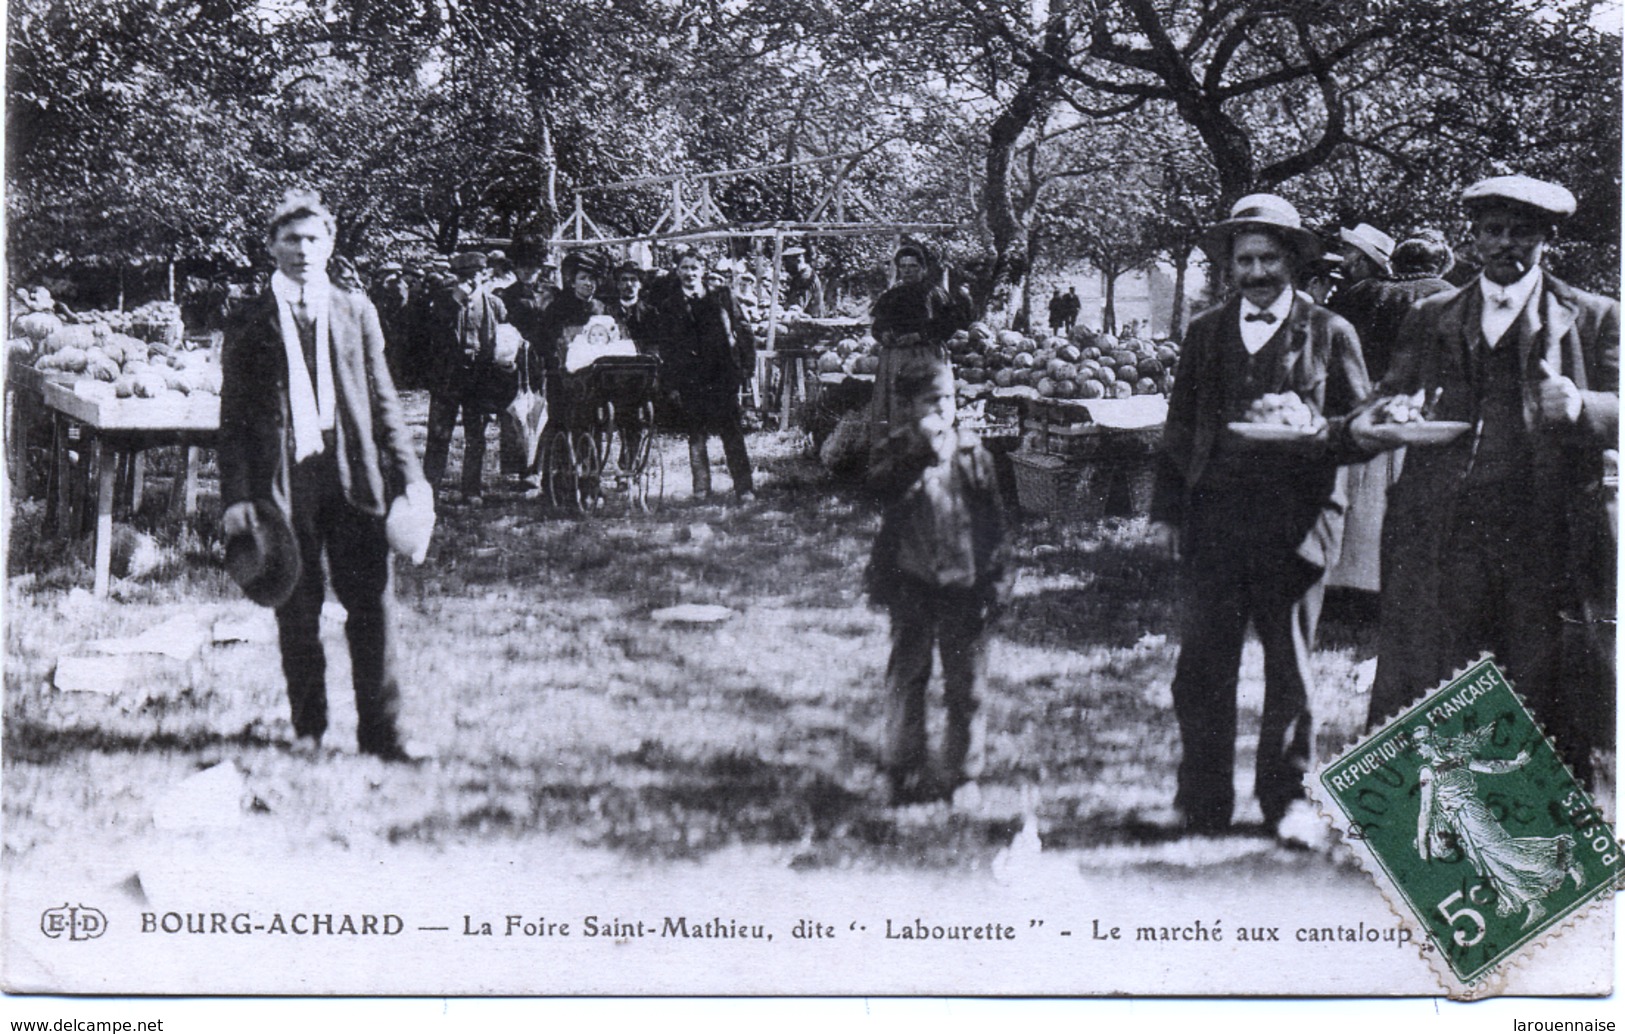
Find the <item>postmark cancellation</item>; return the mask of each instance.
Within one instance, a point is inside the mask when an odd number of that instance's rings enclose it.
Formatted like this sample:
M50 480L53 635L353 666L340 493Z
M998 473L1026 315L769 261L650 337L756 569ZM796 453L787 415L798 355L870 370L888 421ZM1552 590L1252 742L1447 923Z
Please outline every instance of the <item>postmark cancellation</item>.
M1496 993L1510 967L1592 909L1618 887L1625 869L1618 840L1590 797L1562 762L1553 745L1493 658L1486 655L1319 769L1310 780L1311 791L1402 920L1413 927L1414 938L1452 998L1479 998Z

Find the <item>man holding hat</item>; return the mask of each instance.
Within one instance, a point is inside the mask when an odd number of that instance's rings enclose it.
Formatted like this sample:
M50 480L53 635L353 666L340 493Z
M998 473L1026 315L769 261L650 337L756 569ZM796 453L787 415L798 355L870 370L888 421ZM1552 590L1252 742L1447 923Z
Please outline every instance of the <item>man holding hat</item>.
M334 238L334 219L315 194L291 192L271 217L267 243L277 266L268 291L239 309L226 330L223 344L219 468L228 569L254 601L275 608L294 731L303 749L316 750L328 726L324 657L319 634L325 552L333 588L344 609L357 711L359 750L389 760L408 760L397 730L399 694L389 641L391 595L390 528L409 510L418 516L406 524L432 524L433 502L385 362L385 343L375 307L363 294L331 283L326 272ZM412 547L421 555L426 537Z
M506 308L485 284L486 256L478 251L455 254L449 267L456 281L440 289L434 298L431 329L434 367L424 463L427 479L437 487L445 473L453 430L461 412L464 434L461 484L464 501L473 506L481 505L487 425L506 402L493 392L498 383L507 384L495 367L497 325L506 320ZM517 377L512 377L513 388L517 390Z
M1465 422L1470 430L1446 444L1410 448L1391 494L1382 542L1382 624L1369 721L1379 723L1487 650L1494 653L1580 779L1591 777L1590 750L1601 710L1584 692L1585 631L1614 597L1614 547L1601 492L1605 450L1617 448L1619 311L1616 301L1575 289L1541 269L1541 258L1557 224L1575 211L1576 201L1566 188L1522 176L1500 176L1478 182L1462 193L1483 274L1472 283L1419 301L1400 328L1393 364L1350 429L1357 442L1373 451L1385 447L1372 433L1380 402L1387 397L1423 392L1433 420Z
M1183 597L1180 652L1172 689L1183 749L1175 801L1186 830L1206 834L1225 830L1232 820L1238 672L1247 625L1251 621L1264 649L1265 695L1257 753L1255 787L1267 828L1285 840L1318 840L1302 781L1311 761L1313 733L1309 704L1310 660L1325 568L1337 558L1343 503L1339 464L1356 455L1345 434L1345 416L1368 391L1356 334L1346 321L1292 289L1296 272L1321 256L1319 239L1303 228L1297 211L1280 196L1257 194L1242 198L1202 242L1215 271L1223 271L1240 293L1192 321L1180 357L1164 433L1151 514L1159 541L1182 561ZM1251 442L1230 430L1264 394L1293 393L1325 421L1319 433L1289 442Z

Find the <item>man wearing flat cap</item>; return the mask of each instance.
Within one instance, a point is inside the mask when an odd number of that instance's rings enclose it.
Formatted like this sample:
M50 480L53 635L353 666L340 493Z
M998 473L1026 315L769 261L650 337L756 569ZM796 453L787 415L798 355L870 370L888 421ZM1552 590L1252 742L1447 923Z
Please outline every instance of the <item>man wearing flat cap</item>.
M403 383L402 374L407 363L408 307L412 293L401 263L389 261L381 264L375 269L372 286L368 293L378 312L386 343L386 352L392 377L399 388Z
M1570 287L1540 267L1553 229L1575 210L1575 198L1563 187L1522 176L1501 176L1475 183L1462 194L1483 274L1460 288L1426 297L1410 311L1399 331L1394 360L1373 397L1349 428L1356 441L1372 451L1384 447L1376 425L1387 398L1421 392L1432 420L1461 422L1468 430L1447 444L1408 447L1402 473L1390 493L1382 544L1382 612L1378 664L1369 715L1372 724L1382 721L1487 650L1494 653L1580 779L1590 779L1593 734L1600 711L1587 705L1585 681L1571 676L1582 659L1570 626L1583 629L1613 597L1612 536L1600 498L1605 450L1617 448L1619 315L1617 302Z
M375 307L362 293L341 288L326 275L334 234L333 218L315 194L291 193L271 216L267 243L278 268L267 291L238 310L224 334L218 447L223 527L229 560L241 558L244 538L271 542L254 527L263 520L290 524L298 558L274 564L290 576L269 598L256 595L263 583L244 584L254 599L276 608L280 647L295 736L306 752L316 751L328 726L325 663L318 627L324 594L323 554L335 593L345 612L361 752L389 760L408 759L396 726L400 698L391 649L391 557L385 517L393 504L432 514L432 501L386 364L384 339ZM233 575L243 577L244 564L233 562Z
M1297 211L1281 197L1261 193L1242 198L1202 242L1214 269L1225 273L1239 294L1193 320L1180 356L1161 447L1151 515L1158 540L1182 561L1181 647L1171 692L1183 744L1175 803L1187 832L1220 833L1232 820L1239 664L1247 626L1251 622L1264 650L1265 696L1257 749L1255 788L1267 829L1285 841L1318 841L1313 814L1304 802L1303 777L1311 762L1310 661L1325 569L1336 559L1344 501L1338 465L1356 456L1345 434L1345 418L1369 388L1355 333L1345 320L1292 289L1296 272L1322 254L1319 239L1303 228ZM1319 426L1290 441L1251 441L1229 426L1246 421L1264 395L1289 398L1314 414Z
M431 312L431 348L433 367L424 468L429 481L438 487L448 463L452 434L460 413L464 431L461 485L463 501L474 506L481 505L487 426L506 402L492 392L506 382L495 362L497 325L506 321L506 308L485 284L486 256L479 251L458 253L449 261L453 281L435 292ZM517 377L511 379L516 391Z

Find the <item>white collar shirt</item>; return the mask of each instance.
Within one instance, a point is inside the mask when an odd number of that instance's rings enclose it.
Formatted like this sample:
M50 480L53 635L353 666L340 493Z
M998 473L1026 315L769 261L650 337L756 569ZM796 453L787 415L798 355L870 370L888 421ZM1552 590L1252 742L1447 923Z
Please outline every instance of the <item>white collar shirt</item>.
M1289 288L1283 288L1279 295L1268 307L1261 308L1242 296L1238 318L1242 344L1249 355L1256 355L1279 330L1290 314L1294 299L1294 291Z
M313 319L319 311L325 314L329 300L331 282L326 276L314 275L301 284L279 272L272 273L271 288L281 304L292 305L302 302L306 305L308 315Z
M1481 327L1487 346L1493 349L1539 293L1543 277L1539 265L1533 267L1518 280L1509 285L1497 284L1480 275L1479 284L1483 298ZM1539 325L1539 312L1534 314L1536 329Z
M278 271L271 277L271 289L278 302L279 323L288 365L289 400L295 440L295 459L302 460L325 450L322 433L335 427L336 399L328 325L330 282L324 277L312 277L302 285ZM306 318L314 322L316 369L314 379L306 365L295 320L296 306L304 305Z

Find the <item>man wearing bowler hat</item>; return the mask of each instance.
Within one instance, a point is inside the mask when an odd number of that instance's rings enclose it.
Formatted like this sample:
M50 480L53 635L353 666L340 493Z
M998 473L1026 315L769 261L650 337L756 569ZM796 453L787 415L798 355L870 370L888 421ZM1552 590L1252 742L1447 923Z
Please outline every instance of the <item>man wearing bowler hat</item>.
M1588 627L1605 625L1610 640L1614 581L1613 540L1602 497L1604 451L1618 448L1618 302L1573 288L1540 268L1547 241L1577 204L1567 188L1523 176L1500 176L1474 183L1461 194L1482 272L1475 281L1419 301L1400 327L1394 358L1374 397L1350 425L1354 440L1374 451L1386 446L1373 433L1383 399L1422 391L1433 420L1462 422L1469 429L1447 444L1408 447L1402 472L1390 493L1382 540L1382 607L1378 662L1369 715L1372 724L1381 721L1487 650L1493 652L1581 779L1590 779L1593 735L1607 709L1581 689L1596 680L1584 673Z
M1304 797L1303 777L1311 761L1310 659L1325 569L1336 559L1343 505L1339 464L1355 455L1344 428L1345 415L1365 396L1368 384L1355 333L1346 321L1292 289L1296 272L1322 254L1318 238L1303 228L1297 211L1280 196L1257 194L1242 198L1202 242L1215 271L1223 271L1239 293L1227 302L1196 317L1188 331L1169 404L1151 513L1157 540L1182 561L1181 649L1171 690L1183 745L1175 803L1187 832L1222 833L1233 819L1238 672L1247 625L1251 622L1264 649L1265 696L1257 750L1255 788L1267 829L1284 840L1314 842L1320 838ZM1227 426L1247 419L1251 404L1266 394L1294 393L1326 421L1321 432L1288 442L1251 442Z
M361 751L388 760L408 760L397 726L399 694L390 647L391 563L386 517L392 505L432 515L433 504L385 360L385 344L376 309L364 295L328 281L327 264L333 248L334 219L315 194L291 192L271 217L267 242L277 266L268 291L243 307L226 330L223 347L219 467L228 567L255 601L275 608L294 731L302 751L315 752L328 726L325 663L318 629L324 594L324 553L335 593L345 609Z

